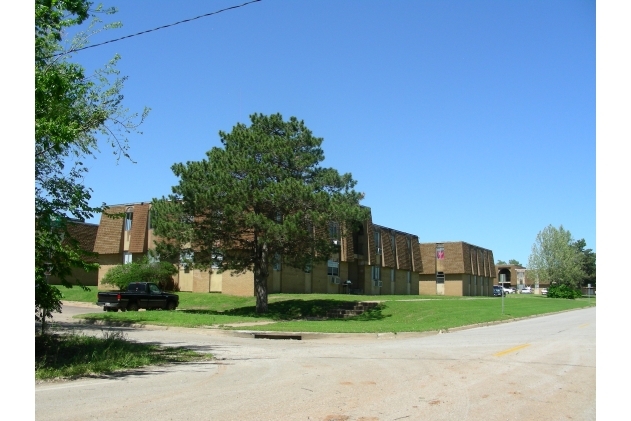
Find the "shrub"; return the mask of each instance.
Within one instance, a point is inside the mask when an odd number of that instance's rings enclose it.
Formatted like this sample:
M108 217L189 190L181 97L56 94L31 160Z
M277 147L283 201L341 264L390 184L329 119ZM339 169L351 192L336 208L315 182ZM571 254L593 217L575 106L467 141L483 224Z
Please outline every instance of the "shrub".
M547 297L550 298L559 298L572 299L579 298L583 295L581 291L573 288L568 285L563 284L559 285L552 285L548 288Z
M114 267L107 272L102 281L103 283L115 286L122 290L126 290L129 284L133 282L152 282L156 284L163 290L172 290L174 286L173 276L177 271L173 264L166 262L158 262L150 263L146 258L139 262L134 262Z

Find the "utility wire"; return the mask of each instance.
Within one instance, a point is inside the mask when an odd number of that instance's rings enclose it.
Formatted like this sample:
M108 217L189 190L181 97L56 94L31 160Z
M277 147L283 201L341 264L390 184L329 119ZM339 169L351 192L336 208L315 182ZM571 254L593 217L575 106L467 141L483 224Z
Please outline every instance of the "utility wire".
M187 19L170 24L158 27L140 32L134 34L111 40L76 49L71 51L75 52L99 46L106 44L116 42L125 39L137 36L162 29L174 26L179 24L188 22L220 13L226 11L246 6L252 3L258 2L262 0L252 0L243 4L226 8L213 12L197 16L193 18ZM70 51L65 52L62 52L49 57L54 57L69 53Z

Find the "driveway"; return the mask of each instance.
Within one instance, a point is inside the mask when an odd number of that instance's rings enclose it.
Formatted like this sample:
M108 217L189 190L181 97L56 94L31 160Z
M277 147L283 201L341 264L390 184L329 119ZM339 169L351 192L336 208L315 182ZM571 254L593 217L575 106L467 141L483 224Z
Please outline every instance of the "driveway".
M130 339L172 346L187 346L217 356L213 362L147 368L103 377L36 385L36 420L164 420L373 420L589 420L595 420L595 307L503 324L429 336L405 335L330 337L314 340L279 340L236 337L205 329L148 329L120 328ZM102 327L88 326L86 332L98 333Z

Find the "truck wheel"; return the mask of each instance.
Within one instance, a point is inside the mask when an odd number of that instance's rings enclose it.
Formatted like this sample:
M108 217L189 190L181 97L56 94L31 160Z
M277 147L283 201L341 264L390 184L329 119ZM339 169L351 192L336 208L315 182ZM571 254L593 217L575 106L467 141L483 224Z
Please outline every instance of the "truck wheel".
M138 304L135 302L130 302L127 307L127 310L130 311L138 311Z
M175 302L171 301L169 301L166 306L166 310L171 311L175 310L176 307Z

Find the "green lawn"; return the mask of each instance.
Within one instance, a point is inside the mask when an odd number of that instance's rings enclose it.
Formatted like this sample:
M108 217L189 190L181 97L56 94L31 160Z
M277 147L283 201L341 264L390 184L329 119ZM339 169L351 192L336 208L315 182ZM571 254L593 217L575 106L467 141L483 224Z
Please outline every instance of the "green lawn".
M575 300L555 299L532 295L509 295L504 300L504 315L501 308L501 297L397 296L367 296L324 294L273 294L269 296L269 312L263 316L255 314L255 297L238 297L218 294L180 293L180 306L176 312L156 311L101 313L79 316L91 320L103 320L118 324L132 323L190 327L211 326L244 330L244 327L229 327L223 325L266 321L275 323L256 326L247 326L247 330L266 330L270 331L351 333L356 332L416 332L438 330L479 323L498 321L595 305L595 299L589 300L585 298ZM335 319L325 320L327 309L340 307L345 301L381 301L380 306L360 316L341 320ZM96 302L96 292L77 291L67 300Z

